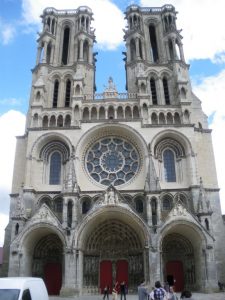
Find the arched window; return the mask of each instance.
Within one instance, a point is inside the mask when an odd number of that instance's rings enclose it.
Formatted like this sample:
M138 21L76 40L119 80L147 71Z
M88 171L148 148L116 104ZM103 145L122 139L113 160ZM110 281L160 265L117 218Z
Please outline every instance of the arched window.
M15 226L15 235L18 235L19 231L19 226L18 222Z
M164 175L165 181L170 182L175 182L176 180L175 162L173 150L172 152L170 149L166 149L163 153L164 172Z
M69 46L70 32L70 28L68 27L67 26L64 30L63 44L62 55L62 64L67 65L68 61Z
M151 205L152 217L152 223L153 227L155 225L157 225L157 201L154 197L151 201Z
M150 25L149 28L150 40L150 44L152 52L151 55L152 53L152 58L153 62L158 62L159 57L158 52L157 42L155 26L154 25Z
M60 153L55 151L56 152L53 152L50 158L50 166L49 183L51 185L56 185L60 184L61 180L61 155Z
M38 122L39 118L37 113L35 113L33 117L33 125L34 127L38 127Z
M44 127L48 127L48 116L44 116L42 122L42 126Z
M68 227L71 227L72 225L72 211L73 205L72 201L69 201L67 207L67 223Z
M150 86L152 97L152 101L153 105L157 105L157 96L156 87L155 80L156 79L152 78L150 80Z
M66 84L65 99L65 107L69 107L70 106L71 90L71 80L69 79L67 79Z
M162 200L162 208L164 211L168 211L172 209L172 200L170 196L164 196Z
M130 42L130 57L131 61L135 60L136 58L136 48L135 41L132 39Z
M55 19L53 19L52 22L51 33L54 34L55 30Z
M170 59L173 60L174 58L174 54L172 41L170 39L168 42L169 51Z
M205 220L205 226L206 230L210 231L209 230L209 222L207 218Z
M164 76L163 81L163 86L164 92L165 102L167 105L170 104L170 99L168 86L168 82L166 78Z
M142 46L141 39L138 39L139 46L139 50L140 58L143 59Z
M99 112L99 119L105 119L105 108L104 107L100 107Z
M123 109L120 105L117 109L117 118L120 119L124 118Z
M57 127L63 127L63 116L61 115L59 115L57 119Z
M151 118L151 123L155 125L158 124L158 117L156 113L152 113Z
M83 60L87 62L90 60L88 59L89 57L89 47L88 42L86 39L83 45Z
M59 84L59 81L57 80L55 80L54 84L53 99L53 107L57 107L58 99Z
M89 111L88 107L85 107L83 111L83 120L89 120Z
M91 207L91 203L90 199L85 199L84 201L83 199L82 206L82 214L85 214L89 211Z
M112 106L110 106L108 110L108 119L114 119L114 107Z
M51 58L51 51L52 47L50 42L47 46L47 50L46 59L47 64L50 64Z
M144 209L143 204L143 200L141 198L137 198L135 201L136 212L137 211L139 213L143 213Z
M70 115L66 115L65 120L65 124L63 124L67 127L70 127L71 125L71 116Z

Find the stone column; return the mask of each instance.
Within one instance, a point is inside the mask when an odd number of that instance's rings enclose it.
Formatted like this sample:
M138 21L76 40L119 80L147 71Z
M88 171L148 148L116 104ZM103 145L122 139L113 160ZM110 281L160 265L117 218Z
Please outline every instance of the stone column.
M93 59L92 50L93 45L91 44L93 43L89 44L89 56L88 61L91 65L93 63Z
M47 42L44 42L44 47L43 54L42 63L46 63L47 47Z
M71 250L70 252L69 249L65 252L65 254L64 258L65 258L64 262L65 264L64 281L60 292L60 296L68 297L69 296L74 296L74 295L76 292L75 286L76 270L76 251L75 253Z
M135 40L136 54L136 58L139 59L140 59L139 43L139 38L136 38Z
M152 226L152 216L151 203L151 199L150 201L151 195L147 195L147 205L146 203L147 207L147 222L149 227Z
M79 60L83 60L83 41L81 38L80 43L80 47Z
M185 61L183 49L183 45L181 44L179 44L180 58L184 63Z
M36 61L36 65L38 65L40 62L42 48L40 45L38 48Z
M78 264L77 281L79 289L80 294L82 293L83 283L83 251L81 250L79 250L79 257Z
M75 228L77 224L77 216L78 212L77 211L77 207L78 197L76 196L74 197L73 206L72 221L72 228Z
M68 203L68 199L65 197L63 200L63 221L62 225L63 223L63 228L66 228L67 226L67 215Z

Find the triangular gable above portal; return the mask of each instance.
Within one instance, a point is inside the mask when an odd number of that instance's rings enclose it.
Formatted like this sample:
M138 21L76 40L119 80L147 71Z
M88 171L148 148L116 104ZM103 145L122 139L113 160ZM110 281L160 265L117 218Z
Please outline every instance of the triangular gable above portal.
M193 224L193 223L197 226L201 228L204 232L214 240L213 236L210 234L200 222L195 215L188 210L179 199L175 204L174 206L167 216L163 225L162 230L172 222L176 220L182 221L187 221Z
M50 224L58 227L62 225L61 224L57 217L55 215L45 203L39 208L39 209L32 217L29 221L28 224L41 223L48 223Z

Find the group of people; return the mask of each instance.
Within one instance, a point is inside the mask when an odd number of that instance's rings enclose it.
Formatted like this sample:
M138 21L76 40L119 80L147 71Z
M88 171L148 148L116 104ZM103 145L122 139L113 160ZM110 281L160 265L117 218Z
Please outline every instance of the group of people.
M120 296L121 300L124 298L124 300L126 300L127 288L125 281L123 281L119 284L117 281L112 290L112 300L117 300L117 296L120 290ZM109 296L110 290L108 285L104 287L103 294L103 300L105 300L105 298L109 299Z
M172 286L165 284L165 287L162 287L160 281L156 281L154 286L150 292L146 286L145 282L143 281L138 287L138 296L139 300L178 300L178 298ZM125 281L123 281L119 284L117 281L112 290L112 300L117 300L117 296L120 291L120 300L126 300L127 288ZM192 298L192 294L190 291L186 290L181 293L180 299L184 299L195 300ZM108 285L104 287L103 294L103 300L106 298L109 300L109 297L110 289Z
M178 300L178 298L172 286L166 285L165 284L165 288L162 287L160 281L156 281L155 283L155 287L153 287L151 292L149 292L147 286L146 288L145 282L142 282L138 287L138 294L139 300ZM181 293L181 299L186 299L193 300L192 295L190 291L189 291L186 290Z

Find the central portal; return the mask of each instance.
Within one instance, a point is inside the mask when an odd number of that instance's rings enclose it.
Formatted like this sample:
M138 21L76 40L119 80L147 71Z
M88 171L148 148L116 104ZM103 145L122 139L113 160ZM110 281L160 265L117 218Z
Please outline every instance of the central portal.
M144 277L144 243L141 239L141 233L137 234L136 228L132 227L132 223L116 218L114 213L107 213L107 220L104 221L101 214L101 222L96 222L92 225L92 229L89 234L84 245L83 270L83 289L84 293L95 293L100 292L102 293L105 286L109 286L111 294L113 285L118 281L118 287L124 281L130 292L136 291L137 282ZM120 217L118 211L117 212L117 217Z
M112 261L108 260L105 260L100 262L100 285L101 293L103 293L104 287L108 285L111 294L113 286L117 281L119 287L123 280L128 288L128 262L125 260Z

